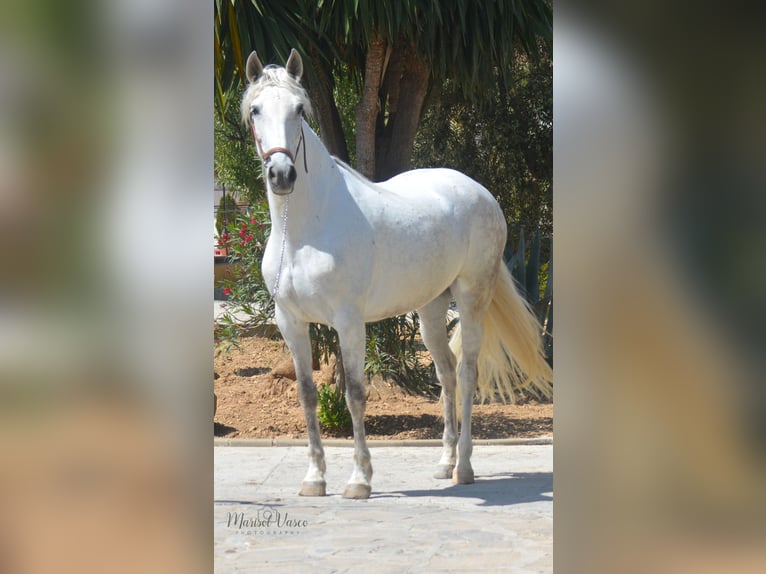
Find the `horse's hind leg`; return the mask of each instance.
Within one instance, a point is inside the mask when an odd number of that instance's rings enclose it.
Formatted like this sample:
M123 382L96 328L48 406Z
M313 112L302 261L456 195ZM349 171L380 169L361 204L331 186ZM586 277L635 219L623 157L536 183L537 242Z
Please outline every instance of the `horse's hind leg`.
M458 461L452 477L454 483L465 484L474 483L474 474L470 460L472 452L471 421L473 401L477 383L478 374L477 363L482 341L484 317L491 293L477 284L471 289L467 288L464 282L458 280L453 287L453 293L456 298L460 315L462 358L458 374L461 398L461 425L458 443Z
M364 422L366 399L366 392L363 375L365 352L365 325L361 319L348 318L336 322L335 327L338 333L344 365L346 380L346 401L352 418L354 441L354 468L351 477L344 490L343 497L354 499L365 499L370 496L371 490L372 466L370 460L370 455L366 442Z
M442 387L442 396L444 408L443 452L436 471L433 477L445 479L452 477L456 462L457 429L455 395L456 383L456 359L449 347L449 343L445 326L445 318L451 297L450 291L446 292L425 306L418 310L422 338L433 359L438 379Z
M326 492L326 483L325 478L326 464L317 415L317 391L313 379L311 350L308 325L281 311L277 305L276 314L276 320L281 333L291 352L295 367L300 401L304 411L309 441L309 468L298 493L302 496L324 496Z

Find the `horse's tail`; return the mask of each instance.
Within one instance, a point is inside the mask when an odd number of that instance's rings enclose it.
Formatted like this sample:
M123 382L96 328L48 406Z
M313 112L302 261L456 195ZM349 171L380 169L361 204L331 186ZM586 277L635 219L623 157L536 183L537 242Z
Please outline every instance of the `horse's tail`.
M542 328L528 304L515 287L511 274L501 259L495 291L484 318L484 327L482 343L478 359L478 379L477 388L479 400L483 402L496 397L513 403L518 393L524 391L547 400L552 396L553 371L545 359L542 338ZM459 323L451 337L450 346L457 359L459 369L462 358L462 339ZM458 405L460 403L458 385Z

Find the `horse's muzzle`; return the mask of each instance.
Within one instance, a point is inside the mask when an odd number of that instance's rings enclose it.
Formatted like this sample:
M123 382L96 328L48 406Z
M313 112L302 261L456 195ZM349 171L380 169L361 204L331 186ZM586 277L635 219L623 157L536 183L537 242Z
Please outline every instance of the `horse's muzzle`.
M267 175L272 192L278 195L286 195L292 192L297 178L297 173L295 168L291 163L278 165L272 164L267 167Z

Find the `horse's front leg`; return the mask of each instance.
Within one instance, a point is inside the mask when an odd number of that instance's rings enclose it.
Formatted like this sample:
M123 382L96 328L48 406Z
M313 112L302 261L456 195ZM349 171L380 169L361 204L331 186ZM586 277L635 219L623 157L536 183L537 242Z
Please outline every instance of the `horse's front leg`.
M309 468L301 486L299 494L303 496L326 496L325 472L326 468L325 458L317 415L317 390L313 381L311 348L309 334L308 324L298 320L284 311L277 305L275 314L278 327L292 355L294 362L300 401L304 411L309 441Z
M346 378L346 401L352 418L354 439L354 469L343 494L343 498L364 499L369 497L371 490L372 466L370 460L370 455L366 442L364 421L366 401L366 392L363 376L365 352L365 326L361 319L351 321L344 321L336 325L343 359Z

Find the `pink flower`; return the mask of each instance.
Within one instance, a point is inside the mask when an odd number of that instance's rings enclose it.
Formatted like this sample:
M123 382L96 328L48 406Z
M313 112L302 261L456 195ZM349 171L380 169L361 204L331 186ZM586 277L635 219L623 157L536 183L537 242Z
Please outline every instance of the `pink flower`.
M223 289L223 294L227 296L231 294L232 292L230 288L228 287L227 287Z

